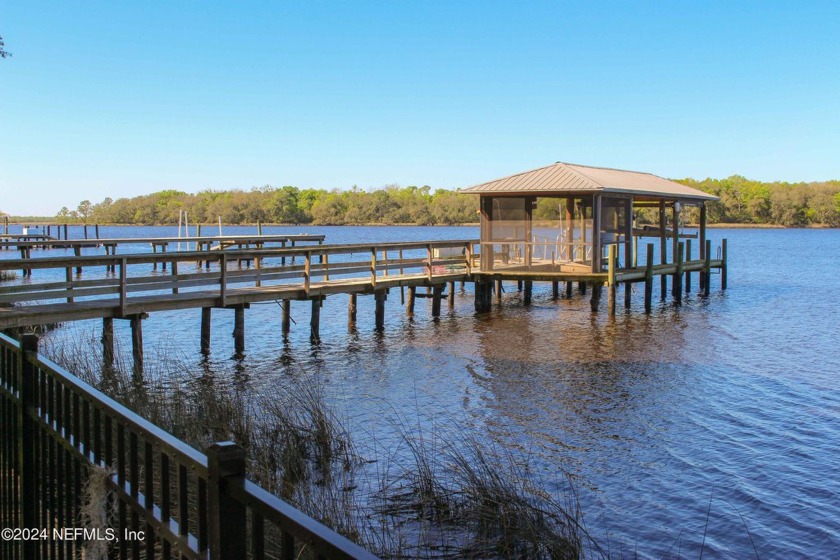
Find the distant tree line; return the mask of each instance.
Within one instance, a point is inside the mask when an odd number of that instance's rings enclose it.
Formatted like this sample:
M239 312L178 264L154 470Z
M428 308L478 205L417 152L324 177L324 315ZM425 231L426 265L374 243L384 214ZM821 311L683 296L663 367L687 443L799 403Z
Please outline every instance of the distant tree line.
M738 175L734 175L725 179L706 179L702 181L686 179L676 181L717 196L721 199L707 204L708 221L712 223L730 223L769 224L783 226L793 226L824 225L834 227L840 226L840 180L807 183L803 182L795 183L777 182L767 183L750 180Z
M132 198L106 199L96 205L85 199L74 211L63 207L57 217L64 221L134 224L176 224L181 210L187 211L191 223L213 223L220 217L225 224L264 223L311 224L317 225L384 224L448 225L478 222L478 196L442 189L432 192L430 187L402 187L391 185L370 192L355 188L346 190L300 189L293 186L275 187L268 185L247 191L237 190L221 191L207 190L192 194L171 189ZM708 204L708 222L716 223L770 224L784 226L804 226L817 224L840 227L840 181L788 183L763 183L735 175L724 179L683 179L678 182L718 196L720 200Z
M214 223L220 218L225 224L268 223L330 225L359 224L385 224L450 225L477 221L477 197L443 189L432 192L430 187L405 187L389 186L369 192L356 188L340 190L301 189L291 186L276 188L268 185L247 191L237 190L221 191L207 190L194 194L173 190L167 190L132 198L106 199L96 205L87 200L81 202L76 210L62 208L57 217L63 221L81 221L94 223L153 224L177 224L180 210L186 210L191 223Z

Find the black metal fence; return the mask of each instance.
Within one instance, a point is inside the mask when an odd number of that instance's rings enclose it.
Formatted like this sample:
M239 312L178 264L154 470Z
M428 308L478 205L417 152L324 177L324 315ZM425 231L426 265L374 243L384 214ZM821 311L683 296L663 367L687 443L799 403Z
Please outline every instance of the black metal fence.
M282 558L372 558L376 557L246 479L244 450L232 442L214 443L203 454L155 426L37 353L38 337L26 334L20 343L0 334L0 530L0 558L91 558L104 555L121 558L243 559Z

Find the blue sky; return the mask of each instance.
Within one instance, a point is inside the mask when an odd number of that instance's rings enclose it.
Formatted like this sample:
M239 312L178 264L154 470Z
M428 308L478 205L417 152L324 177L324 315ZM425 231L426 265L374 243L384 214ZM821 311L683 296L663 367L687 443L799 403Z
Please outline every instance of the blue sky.
M836 2L303 2L26 2L0 3L0 33L13 57L0 61L0 210L17 214L54 215L62 205L75 208L80 200L127 197L169 188L191 191L286 184L323 188L374 188L393 183L454 189L558 161L649 171L667 177L724 177L735 173L762 180L819 180L840 178L840 3Z

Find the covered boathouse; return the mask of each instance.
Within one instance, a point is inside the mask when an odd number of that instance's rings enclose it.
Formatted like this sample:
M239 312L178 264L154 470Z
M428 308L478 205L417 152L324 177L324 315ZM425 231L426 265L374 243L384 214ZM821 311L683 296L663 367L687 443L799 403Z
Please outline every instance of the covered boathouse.
M591 285L593 310L597 309L603 284L610 288L610 311L614 310L616 284L625 283L625 305L630 307L631 282L646 282L646 309L650 308L650 288L653 276L661 276L662 298L666 297L667 275L673 276L673 294L679 304L683 284L690 289L690 272L700 272L700 291L707 294L710 269L720 268L725 289L725 239L719 258L711 260L711 246L706 237L706 202L717 200L715 196L648 173L558 162L547 166L472 186L460 192L480 195L480 253L477 270L473 270L477 280L476 307L481 311L488 307L494 279L497 298L500 294L502 280L515 280L524 285L526 303L530 301L531 282L551 280L556 297L559 282L565 281L569 295L574 282L579 282L582 291ZM636 217L641 208L654 217L654 225L636 228ZM655 238L659 243L651 243L640 257L638 239L644 237ZM691 239L697 239L698 260L692 260ZM689 216L696 224L687 226Z

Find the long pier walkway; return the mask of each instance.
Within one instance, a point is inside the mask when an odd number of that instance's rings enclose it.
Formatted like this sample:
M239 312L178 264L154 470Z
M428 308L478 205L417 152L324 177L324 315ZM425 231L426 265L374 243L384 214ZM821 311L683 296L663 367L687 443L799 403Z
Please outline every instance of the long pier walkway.
M0 273L23 271L25 281L6 281L0 288L0 330L96 318L103 319L103 349L106 360L113 358L113 319L131 320L135 366L142 367L142 319L157 311L202 308L201 346L209 351L211 315L213 308L234 309L234 337L236 352L244 351L244 314L251 302L278 301L282 309L282 330L285 335L290 330L290 301L311 300L310 338L319 341L320 308L325 297L335 294L349 294L348 322L356 321L356 296L366 293L375 296L376 329L384 327L385 305L390 288L407 288L406 313L413 313L415 297L432 297L432 315L438 317L448 284L450 306L455 282L475 283L475 307L477 312L488 311L494 294L500 299L502 281L516 281L524 292L524 303L529 304L534 281L552 282L553 296L558 297L563 282L568 297L575 281L583 293L589 285L593 312L598 310L603 286L608 287L608 313L615 314L617 286L625 284L624 304L630 308L631 283L645 283L645 309L651 309L653 277L673 276L671 295L679 305L683 291L691 290L691 273L700 273L700 292L707 295L713 268L721 271L721 288L726 289L726 241L719 259L711 259L711 245L707 242L704 258L684 261L681 248L674 263L653 264L653 245L648 245L645 266L618 268L614 247L609 247L607 273L565 271L562 266L548 264L540 269L519 270L515 267L481 269L480 245L475 239L394 243L301 246L280 248L257 248L112 255L94 255L0 260ZM415 291L420 286L429 287L425 294Z

